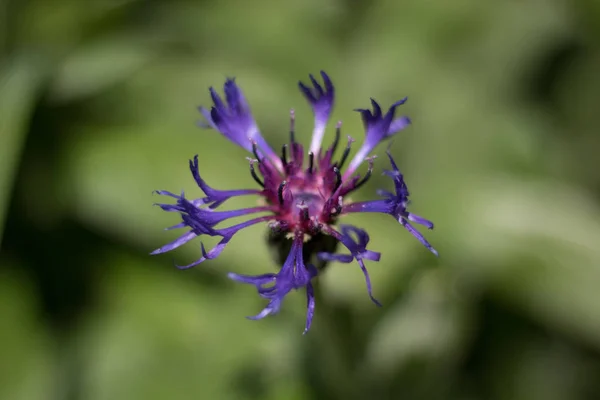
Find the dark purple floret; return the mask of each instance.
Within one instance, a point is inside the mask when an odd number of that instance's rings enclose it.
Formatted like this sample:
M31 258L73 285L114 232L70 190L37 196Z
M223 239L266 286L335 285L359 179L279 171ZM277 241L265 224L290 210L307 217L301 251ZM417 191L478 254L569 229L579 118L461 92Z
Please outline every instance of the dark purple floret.
M278 312L284 297L293 289L298 289L306 287L308 309L306 322L305 333L309 330L313 318L315 303L311 279L317 275L318 271L313 265L304 263L302 250L304 239L302 233L296 233L292 241L292 246L289 255L278 274L271 273L255 276L251 276L229 273L229 277L234 280L240 282L255 285L260 296L269 300L268 305L258 314L248 319L261 319L267 316Z
M354 140L350 136L338 160L333 159L341 140L341 121L336 125L334 142L327 148L322 149L322 140L334 103L334 86L328 75L321 71L322 84L310 74L311 85L299 84L300 89L312 107L315 123L310 147L307 152L295 137L295 112L290 113L290 142L282 147L281 154L277 155L260 134L245 97L233 79L227 79L224 86L225 102L214 89L210 88L213 105L210 109L198 108L207 121L202 125L212 128L248 151L253 156L249 160L249 172L258 188L234 190L220 190L210 187L200 175L198 155L189 164L192 176L206 197L194 199L164 191L156 193L175 199L175 204L157 204L165 211L179 213L181 222L167 229L186 229L185 233L170 243L156 250L152 254L168 252L201 235L220 237L220 241L208 252L201 242L202 257L192 263L177 267L185 269L217 257L240 229L267 221L270 230L269 243L277 247L276 258L282 266L278 272L252 276L230 273L229 277L236 281L254 285L260 296L269 301L266 307L252 319L259 319L278 312L286 295L293 290L305 288L307 296L307 315L305 333L310 328L315 308L315 302L312 279L322 272L326 262L358 263L365 277L368 294L376 304L381 305L373 296L371 283L364 260L379 261L380 253L368 250L369 236L363 229L341 224L339 232L335 227L338 219L346 214L360 212L377 212L391 215L433 253L438 253L413 226L411 222L433 229L432 222L407 211L409 194L404 179L391 155L388 155L392 169L384 173L393 180L395 193L385 190L376 191L383 199L354 203L346 201L346 196L364 185L372 175L375 156L367 157L376 146L410 124L408 117L395 118L396 108L405 103L406 98L393 104L384 114L379 104L371 99L372 109L359 109L365 128L365 140L344 171ZM230 198L255 194L262 198L264 205L231 211L215 211ZM235 225L218 227L229 218L263 214ZM354 172L367 160L367 171L362 177ZM334 253L338 243L347 249L349 254Z

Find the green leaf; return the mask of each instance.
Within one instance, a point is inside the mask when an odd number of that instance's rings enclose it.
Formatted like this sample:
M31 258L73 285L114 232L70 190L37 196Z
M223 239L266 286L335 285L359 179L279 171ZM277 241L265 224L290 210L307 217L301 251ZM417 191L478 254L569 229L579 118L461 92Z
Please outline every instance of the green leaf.
M0 66L0 194L0 244L2 239L2 232L6 213L22 148L25 141L29 121L39 94L41 86L45 79L46 65L43 60L28 54L22 54L9 60L4 64Z

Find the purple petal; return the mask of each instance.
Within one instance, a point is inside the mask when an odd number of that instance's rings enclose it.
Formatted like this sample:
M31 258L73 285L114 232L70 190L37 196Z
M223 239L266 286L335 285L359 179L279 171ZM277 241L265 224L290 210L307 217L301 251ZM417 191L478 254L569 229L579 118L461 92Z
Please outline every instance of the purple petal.
M201 248L203 256L197 260L189 264L185 265L179 265L175 264L176 268L183 270L184 269L188 269L194 267L207 260L213 259L219 256L229 242L232 238L232 236L228 237L225 237L213 248L207 253L205 249L203 243L201 243Z
M165 228L165 230L171 230L183 228L187 226L185 223L181 222L182 223L179 223L170 227Z
M411 121L409 117L405 116L396 119L392 121L385 137L388 138L392 136L398 132L404 129L410 125Z
M214 202L218 202L218 206L225 201L233 197L246 195L261 194L260 190L253 189L231 190L217 190L210 187L201 177L199 173L199 164L198 155L196 155L189 163L190 170L197 184L206 195L207 197L201 200L206 204ZM171 196L176 198L179 196ZM215 206L210 208L216 208Z
M150 253L152 255L161 254L172 250L179 247L184 244L188 242L197 236L192 230L179 237L173 241L157 249Z
M376 200L360 202L351 203L343 206L343 214L366 212L388 213L392 212L394 208L392 203L390 206L390 200ZM392 201L395 199L391 199Z
M375 100L371 99L373 111L366 109L357 109L361 114L363 122L366 131L364 143L350 163L343 177L344 181L348 179L356 170L363 161L380 142L388 137L388 133L394 117L396 107L402 105L407 99L405 98L391 105L387 113L383 116L380 106Z
M368 292L370 298L376 305L381 307L383 305L373 296L372 291L372 287L369 274L362 260L357 260L362 271L365 277L366 284Z
M263 216L229 227L213 231L218 235L223 237L221 241L212 249L208 253L201 242L201 248L203 256L199 259L190 264L181 266L176 265L177 268L182 269L186 269L191 268L207 260L217 258L229 242L237 232L245 228L258 223L268 221L273 219L273 216Z
M228 277L231 279L241 283L251 284L257 286L261 286L273 282L276 276L277 275L273 273L269 273L261 275L255 276L251 276L233 273L228 273Z
M261 152L269 158L276 166L280 166L279 159L261 135L252 114L249 106L241 90L236 84L234 79L227 79L224 85L224 90L226 101L225 104L214 88L209 88L213 102L213 106L209 111L203 107L198 108L206 120L208 125L222 134L231 141L250 152L252 152L252 142L256 142Z
M172 197L176 199L180 198L181 196L165 190L155 190L154 193L161 195Z
M261 319L268 315L278 312L285 296L293 289L298 289L302 287L307 287L307 293L312 296L312 287L308 289L311 279L319 273L313 265L304 265L302 253L303 243L303 235L297 235L293 240L291 251L278 274L266 274L255 276L250 276L234 274L229 274L230 278L243 283L247 283L255 285L260 296L271 301L267 305L258 315L248 318L252 319ZM314 301L309 299L307 321L307 330L310 326L314 309ZM274 283L272 286L266 287L264 285Z
M301 82L298 83L300 89L312 107L315 119L314 127L310 149L316 155L321 148L321 144L325 129L327 123L334 103L334 86L328 75L323 71L321 71L321 76L325 85L325 90L320 84L311 74L310 77L312 84L312 88Z
M386 199L352 203L343 206L342 214L362 212L374 212L383 213L391 215L397 220L426 247L437 256L438 252L428 243L421 233L416 230L408 221L411 221L423 225L429 229L433 229L434 225L431 221L417 215L408 212L406 208L409 202L408 198L409 192L403 176L389 151L387 153L392 167L392 171L386 171L383 173L393 179L395 188L395 193L382 190L378 191L378 194L383 195ZM371 257L377 257L377 254L372 254L364 253L363 258L371 259Z
M320 260L327 261L335 261L343 263L349 263L353 261L354 257L351 255L342 254L338 254L323 252L319 252L317 255Z
M427 229L433 229L434 227L434 223L424 218L417 215L411 213L407 213L407 219L411 221L427 227Z
M252 320L256 320L261 319L269 315L278 313L280 309L281 303L279 299L274 299L258 314L254 316L250 316L245 318Z
M315 303L314 292L312 284L310 282L306 285L307 303L307 313L305 329L303 334L306 334L310 329L314 314L315 308Z
M342 225L341 227L342 233L337 232L334 228L326 228L326 232L337 239L350 251L350 255L335 254L322 252L317 254L321 260L330 261L338 261L344 263L348 263L355 259L358 260L367 259L373 261L380 261L381 253L368 250L366 248L370 239L366 231L350 225Z
M357 245L362 248L366 248L367 243L371 240L368 234L365 230L355 227L351 225L340 225L342 235L347 236L353 239L353 234L358 240Z
M410 223L404 220L400 220L401 224L415 237L418 238L416 239L434 254L434 255L438 256L438 252L429 243L422 235L419 231L414 228Z

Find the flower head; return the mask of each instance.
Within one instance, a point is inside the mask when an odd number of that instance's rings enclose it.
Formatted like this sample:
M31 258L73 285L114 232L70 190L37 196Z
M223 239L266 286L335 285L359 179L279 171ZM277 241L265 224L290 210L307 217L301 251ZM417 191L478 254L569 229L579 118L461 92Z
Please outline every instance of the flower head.
M175 199L175 204L158 204L164 211L180 213L181 223L166 229L186 228L185 233L172 242L156 250L152 254L170 251L201 235L221 237L219 244L207 251L201 243L202 256L191 264L177 267L188 268L217 257L239 230L265 221L270 229L269 242L278 246L277 258L281 265L279 272L253 276L230 273L229 277L236 281L254 285L260 296L269 301L266 307L252 319L259 319L278 312L286 295L292 290L305 288L307 296L307 315L305 333L310 328L315 308L315 302L312 281L329 261L348 263L356 261L364 274L369 296L379 306L378 301L373 297L371 283L364 261L379 261L380 253L368 250L369 236L363 229L344 224L337 230L334 224L345 214L360 212L377 212L391 215L433 253L438 254L411 222L434 228L431 222L407 211L409 194L403 177L389 151L391 170L383 172L393 180L395 193L384 190L377 191L383 199L361 202L347 202L347 196L365 184L372 174L375 156L368 156L378 144L409 125L410 121L407 117L395 118L396 108L403 104L406 99L396 102L384 113L377 102L371 98L372 109L359 109L365 128L365 140L346 170L342 172L355 140L349 137L338 161L333 159L341 139L341 123L337 123L334 142L326 149L321 147L323 136L334 104L334 86L328 75L321 71L322 84L310 74L311 87L299 82L300 89L312 107L315 121L311 144L307 153L295 137L295 113L291 111L290 126L290 142L282 147L280 155L276 155L260 133L241 90L233 79L227 79L224 86L225 103L214 89L210 88L213 105L210 109L198 108L207 121L201 125L214 129L253 155L248 159L250 174L258 187L238 190L220 190L210 187L200 175L198 155L190 161L190 170L197 184L205 194L203 198L191 199L165 191L156 191L161 195ZM263 198L265 205L230 211L216 211L222 204L233 197L255 195ZM217 227L228 218L261 214L241 223L222 228ZM368 166L364 176L354 173L365 160ZM335 254L337 243L346 248L350 254Z

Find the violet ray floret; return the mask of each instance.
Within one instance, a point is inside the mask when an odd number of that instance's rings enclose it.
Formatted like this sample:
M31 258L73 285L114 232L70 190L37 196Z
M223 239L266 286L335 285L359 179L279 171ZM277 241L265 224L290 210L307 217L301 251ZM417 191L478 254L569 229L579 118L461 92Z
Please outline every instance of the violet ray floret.
M372 98L371 102L373 110L365 109L355 109L360 113L365 129L365 139L362 145L350 163L344 177L352 175L363 161L372 151L376 146L384 140L389 138L395 133L407 126L411 122L406 118L404 127L400 127L401 123L392 128L396 131L390 131L397 107L402 105L407 101L407 97L392 104L386 113L387 114L383 114L380 105Z
M386 199L352 203L345 205L343 213L347 214L361 212L374 212L388 214L392 216L414 236L428 249L437 256L438 252L429 243L420 232L413 227L409 222L414 222L424 226L428 229L433 229L434 225L431 221L407 211L409 191L403 177L398 168L389 150L387 153L392 167L392 171L384 171L384 174L393 179L395 188L395 194L385 191L380 192Z
M356 259L365 277L368 294L371 299L376 305L381 306L381 303L372 295L372 287L370 277L363 260L379 261L382 254L365 249L370 239L368 234L365 230L349 225L340 225L341 233L336 231L332 228L330 228L329 234L335 237L350 251L350 255L329 253L323 252L318 253L318 257L322 260L329 261L337 261L343 263L349 263Z
M268 302L257 315L248 318L259 319L279 312L286 296L292 291L305 288L307 299L305 334L310 329L315 311L315 298L312 280L324 272L327 262L350 263L356 261L364 275L369 296L375 304L382 305L372 296L372 284L364 261L380 261L381 253L366 249L371 239L365 230L349 225L341 225L338 231L335 226L340 218L349 213L374 212L391 215L427 248L437 256L437 252L411 223L416 223L432 230L433 222L407 211L409 193L404 178L388 150L388 157L392 168L383 173L394 181L394 191L380 189L376 191L381 199L352 203L345 200L347 195L366 185L374 169L373 156L369 156L375 147L409 125L411 120L405 116L395 117L396 108L405 103L406 98L391 105L385 113L377 102L371 98L372 109L359 109L365 130L365 139L345 170L344 165L349 158L354 140L348 136L348 143L336 160L336 153L341 136L341 122L336 123L334 143L327 147L322 146L325 130L333 109L335 89L329 76L321 70L322 83L310 74L310 85L299 82L301 92L310 104L314 117L314 126L310 147L306 150L296 139L294 110L290 112L289 143L282 146L281 155L276 155L260 132L245 97L234 79L227 79L223 87L224 99L211 87L212 108L198 108L206 121L202 126L216 130L228 139L251 153L250 168L246 172L258 187L249 189L221 190L210 187L200 175L198 155L188 162L193 179L206 197L188 199L183 192L178 195L168 191L155 191L160 195L171 198L175 202L156 204L164 211L178 213L182 221L166 229L185 229L184 233L174 240L150 253L159 254L171 251L200 236L218 237L218 243L208 251L200 240L201 258L186 265L176 265L181 269L191 268L219 256L239 231L248 227L266 222L270 230L269 245L275 247L276 262L282 267L277 271L254 276L232 273L228 275L234 281L254 285L259 296ZM225 211L217 210L232 197L256 195L262 200L259 206ZM233 225L221 227L228 219L248 216L253 218ZM368 165L363 177L356 172L366 160ZM346 248L350 254L340 254L335 251L338 244Z
M243 275L232 273L228 274L229 278L238 282L255 285L259 295L270 301L267 305L261 312L254 316L248 317L250 319L262 319L268 315L278 313L284 298L291 290L306 288L308 302L305 334L310 327L314 313L314 295L310 281L318 272L314 266L310 264L305 264L303 260L303 236L298 233L293 240L292 247L288 256L279 273L275 274L271 273L254 276Z
M310 87L301 82L298 83L300 89L312 107L315 119L314 123L314 127L310 149L311 153L316 154L321 147L321 143L330 114L334 104L334 87L332 82L328 75L323 71L320 72L324 82L325 87L324 89L311 73L309 76L313 87Z

